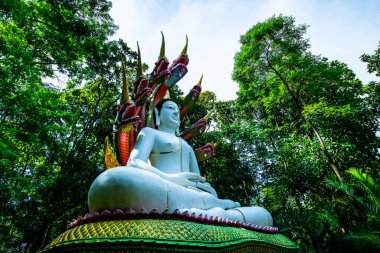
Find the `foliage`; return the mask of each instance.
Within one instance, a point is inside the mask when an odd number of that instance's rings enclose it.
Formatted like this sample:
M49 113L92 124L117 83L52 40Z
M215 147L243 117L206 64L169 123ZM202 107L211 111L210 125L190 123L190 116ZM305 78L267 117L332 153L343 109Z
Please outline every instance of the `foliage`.
M331 245L335 252L361 252L365 250L380 251L379 236L379 230L378 232L380 221L379 217L380 201L380 187L371 176L355 168L351 168L346 171L350 176L349 182L341 182L331 178L326 178L325 180L328 186L339 193L344 193L344 195L337 197L334 201L335 204L343 209L353 211L356 217L360 217L359 224L348 226L345 228L350 232L343 235L338 236L334 239L339 242Z
M380 76L380 43L378 47L375 51L373 55L364 54L360 57L362 61L367 63L367 68L369 73L371 73L375 72L376 76Z
M375 135L379 125L376 114L376 100L373 93L378 85L365 86L345 64L316 56L309 52L309 41L303 37L307 27L303 25L296 25L294 18L279 15L254 25L240 40L242 47L236 55L233 79L239 83L237 106L242 113L243 119L236 124L242 142L247 146L253 147L249 153L252 160L261 160L262 178L262 193L268 194L264 204L275 215L275 220L280 227L289 227L287 234L297 241L306 252L321 252L327 249L329 243L345 224L347 216L331 204L336 195L324 183L324 178L334 175L339 182L347 180L342 173L346 168L355 167L365 168L369 175L379 176L379 137Z
M33 253L65 229L68 221L85 212L87 193L90 184L99 171L98 166L101 162L102 143L111 125L115 100L119 92L116 85L120 83L120 61L124 60L128 68L134 65L135 55L123 41L112 41L107 39L117 29L108 13L111 6L110 2L102 0L94 1L38 1L7 1L0 2L0 76L0 129L2 137L0 141L1 190L0 199L0 252L24 251ZM67 86L62 90L52 84L53 80Z
M380 222L378 213L380 209L380 187L370 175L366 174L355 168L351 168L346 171L351 177L352 182L340 182L335 180L331 178L328 178L325 180L328 186L332 188L343 192L353 201L347 202L341 199L337 199L339 203L347 206L353 203L351 202L355 201L365 208L366 214L366 218L369 219L370 223L378 223Z

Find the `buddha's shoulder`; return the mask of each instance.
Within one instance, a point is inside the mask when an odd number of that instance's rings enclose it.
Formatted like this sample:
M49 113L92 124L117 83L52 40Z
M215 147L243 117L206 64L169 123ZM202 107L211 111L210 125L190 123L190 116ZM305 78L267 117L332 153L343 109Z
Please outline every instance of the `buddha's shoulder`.
M168 139L168 134L150 127L145 127L144 129L143 127L139 133L139 135L144 136L144 137L153 139L157 141L166 140Z
M192 149L190 145L189 145L187 141L181 138L180 139L181 141L183 146L187 148L191 148Z
M153 135L158 133L159 131L150 127L145 127L140 130L140 134L146 134Z

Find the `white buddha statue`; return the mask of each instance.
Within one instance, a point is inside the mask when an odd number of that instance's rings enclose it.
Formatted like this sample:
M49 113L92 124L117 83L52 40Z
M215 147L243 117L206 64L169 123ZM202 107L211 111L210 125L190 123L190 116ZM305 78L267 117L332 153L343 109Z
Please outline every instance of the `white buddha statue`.
M136 144L130 155L127 165L109 169L100 174L93 183L88 194L88 204L90 212L100 212L106 209L110 210L131 208L138 210L144 208L149 211L153 209L174 211L176 209L193 213L223 218L227 218L264 226L272 226L272 218L269 212L264 208L255 206L249 207L240 207L239 203L225 199L219 199L215 190L200 174L198 164L192 147L184 140L177 135L180 124L179 109L177 104L170 100L161 100L155 108L155 116L157 129L147 127L142 129L137 138Z

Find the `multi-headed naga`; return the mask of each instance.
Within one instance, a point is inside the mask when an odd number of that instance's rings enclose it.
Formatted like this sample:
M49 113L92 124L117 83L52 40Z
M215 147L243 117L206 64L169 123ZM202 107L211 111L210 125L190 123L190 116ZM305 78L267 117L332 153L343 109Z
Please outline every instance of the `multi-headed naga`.
M130 154L136 142L136 139L141 129L147 126L153 128L157 127L154 117L154 109L158 102L168 95L171 88L186 75L188 71L187 67L189 60L187 53L188 40L186 36L186 43L179 57L170 64L168 60L165 56L165 41L163 33L162 36L162 42L159 56L154 68L148 77L142 74L141 53L138 45L138 62L136 79L133 83L134 87L131 99L128 93L127 81L125 67L122 62L123 81L122 94L119 105L117 105L117 114L113 129L113 144L116 158L109 145L108 136L105 141L105 147L104 168L107 169L118 166L127 164ZM195 103L201 92L202 75L199 81L190 91L185 98L180 110L180 120L186 115L190 107ZM210 113L191 125L190 129L180 135L182 138L187 141L204 132ZM207 144L195 150L195 152L198 162L204 161L210 158L214 150L213 145Z

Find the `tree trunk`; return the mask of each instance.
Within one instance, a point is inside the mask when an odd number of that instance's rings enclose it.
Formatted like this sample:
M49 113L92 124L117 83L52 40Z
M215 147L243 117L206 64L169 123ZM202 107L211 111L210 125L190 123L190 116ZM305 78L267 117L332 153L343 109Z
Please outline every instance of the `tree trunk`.
M302 114L303 109L303 105L301 104L300 103L291 90L289 85L282 75L272 66L269 60L269 53L268 51L266 55L267 57L267 62L269 67L278 77L285 86L287 90L291 96L296 107L301 117L313 130L313 131L317 137L321 148L323 153L327 159L331 168L332 168L335 174L338 178L341 182L342 181L342 177L341 177L337 166L333 158L328 151L323 140L320 135L318 130L310 121L306 120Z
M331 167L338 178L342 183L342 177L341 177L337 166L333 158L328 151L325 145L323 140L320 135L317 129L311 122L307 121L306 122L312 127L313 131L317 137L322 150L328 161Z

